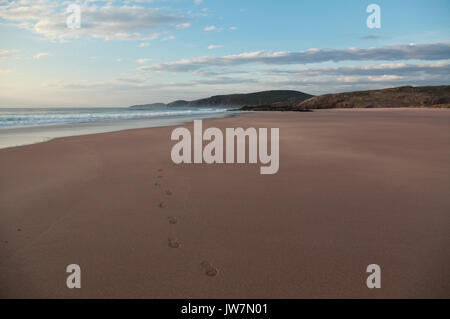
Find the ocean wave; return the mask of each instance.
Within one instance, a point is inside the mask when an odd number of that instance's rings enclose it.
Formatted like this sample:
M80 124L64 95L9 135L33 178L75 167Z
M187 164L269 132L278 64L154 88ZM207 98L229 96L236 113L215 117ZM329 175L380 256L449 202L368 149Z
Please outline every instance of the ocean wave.
M123 108L123 109L116 108L112 109L111 108L69 109L61 109L0 109L0 127L34 126L39 125L75 123L115 120L148 119L162 117L176 117L202 115L221 113L225 112L230 109L224 108L184 108L180 109L168 108L163 108L144 110L141 109L137 110Z

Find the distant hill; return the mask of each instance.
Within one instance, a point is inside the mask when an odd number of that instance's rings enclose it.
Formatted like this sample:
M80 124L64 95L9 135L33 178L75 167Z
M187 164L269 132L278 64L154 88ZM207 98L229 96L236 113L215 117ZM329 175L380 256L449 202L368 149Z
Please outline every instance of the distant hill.
M167 106L172 107L181 107L188 106L186 105L190 102L183 100L178 100L167 104Z
M299 91L284 90L274 90L270 91L266 91L246 94L219 95L189 102L187 106L195 107L212 106L254 106L277 103L284 103L289 104L303 101L313 96Z
M382 108L405 107L432 106L445 105L450 103L450 86L427 86L419 87L406 86L377 90L350 92L333 94L329 94L313 97L305 101L299 103L295 108L304 109L347 108Z
M309 98L313 97L312 95L297 91L289 90L271 90L245 94L218 95L207 98L192 101L178 100L167 104L161 103L157 103L145 105L140 105L132 106L132 108L159 107L163 106L174 107L225 107L256 106L268 104L280 103L284 105L291 105L293 106Z
M375 90L348 92L315 96L298 91L288 90L274 90L243 94L218 95L207 98L192 101L178 100L167 104L159 103L131 106L135 108L164 107L241 107L241 110L266 111L297 111L319 109L342 108L382 108L405 107L450 107L450 85L445 86L429 86L417 87L407 86Z
M246 106L241 108L241 110L254 111L298 111L318 109L343 108L383 108L406 107L450 107L450 86L426 86L420 87L405 86L399 87L376 90L348 92L332 94L328 94L312 97L308 99L294 104L290 103L275 103L256 106Z

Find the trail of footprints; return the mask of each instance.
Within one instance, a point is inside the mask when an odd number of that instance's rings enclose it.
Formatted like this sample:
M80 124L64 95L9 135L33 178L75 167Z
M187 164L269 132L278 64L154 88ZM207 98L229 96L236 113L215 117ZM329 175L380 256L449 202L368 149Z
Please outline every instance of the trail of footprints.
M216 276L218 273L218 269L213 265L207 261L201 261L200 265L206 275L212 277ZM181 247L181 243L176 236L168 236L168 247L175 249ZM157 175L157 180L154 184L155 187L160 187L163 185L157 181L160 180L164 177L160 173L164 170L161 168L156 171L158 171L159 175ZM167 217L169 225L174 225L178 223L178 219L172 215ZM158 208L162 209L166 207L166 202L167 201L163 200L158 203ZM165 193L166 196L171 196L172 194L171 190L166 190Z

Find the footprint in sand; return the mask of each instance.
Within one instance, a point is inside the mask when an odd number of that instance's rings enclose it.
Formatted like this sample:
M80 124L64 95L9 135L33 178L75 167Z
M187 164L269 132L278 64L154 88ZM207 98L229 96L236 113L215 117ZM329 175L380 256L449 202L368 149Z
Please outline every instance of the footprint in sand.
M178 248L182 245L181 244L178 240L177 238L173 237L169 237L168 240L168 246L171 248Z
M161 187L161 184L157 182L155 182L154 185L155 186L159 187L160 185Z
M162 172L164 170L161 168L157 170L159 171L157 172Z
M216 276L218 272L218 269L213 265L207 261L203 261L201 264L201 266L205 272L206 275L212 277Z
M22 231L21 228L18 228L17 231Z
M157 178L159 179L163 177L162 175L158 175Z
M175 217L169 216L168 218L169 224L176 224L177 222L177 218Z
M166 190L165 194L166 192L166 195L171 196L172 194L173 193L169 190Z
M161 201L158 205L159 208L164 208L166 206L164 201Z

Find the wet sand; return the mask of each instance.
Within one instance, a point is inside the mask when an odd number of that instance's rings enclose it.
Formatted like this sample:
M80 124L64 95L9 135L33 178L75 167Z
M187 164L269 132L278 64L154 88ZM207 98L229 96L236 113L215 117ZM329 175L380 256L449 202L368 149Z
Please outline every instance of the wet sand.
M276 175L259 175L260 164L173 164L170 156L172 127L153 128L62 138L43 143L0 150L0 297L7 298L279 298L450 298L450 111L433 109L330 110L307 113L254 113L235 118L208 120L203 122L204 129L208 127L280 127L280 169ZM80 264L82 289L67 289L65 267L70 264ZM374 263L382 266L381 289L368 289L366 267Z

